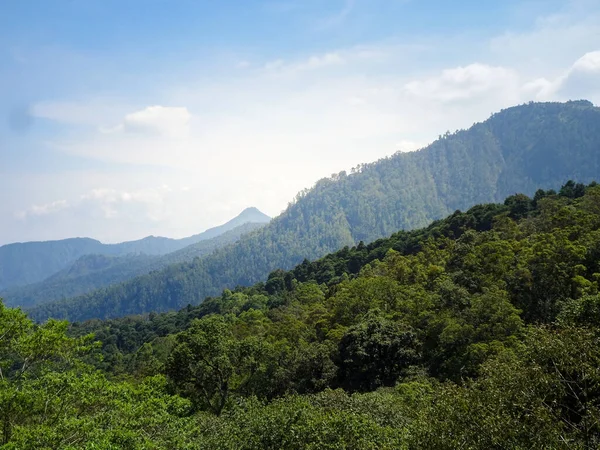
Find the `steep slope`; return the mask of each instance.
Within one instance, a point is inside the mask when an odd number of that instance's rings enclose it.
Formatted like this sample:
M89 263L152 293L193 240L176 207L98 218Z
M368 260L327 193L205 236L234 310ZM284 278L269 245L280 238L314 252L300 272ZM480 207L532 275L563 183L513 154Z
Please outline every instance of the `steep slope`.
M0 298L4 299L6 305L11 306L31 307L40 304L84 294L91 291L127 280L149 272L159 270L171 264L191 261L195 258L201 258L220 248L235 242L243 235L264 226L264 223L248 222L210 238L195 243L176 251L162 256L141 254L131 254L123 256L111 256L94 254L82 256L67 268L40 282L25 286L10 289L0 292Z
M114 244L103 244L99 241L88 238L75 238L55 241L16 243L0 246L0 290L16 286L23 286L41 281L62 270L67 268L82 256L91 254L113 256L121 256L133 254L156 255L162 255L173 252L198 242L215 237L246 223L268 223L270 218L255 208L247 208L234 218L222 225L209 229L202 233L181 239L175 239L151 236L138 240Z
M95 317L105 318L148 311L163 311L201 302L207 296L215 294L224 288L251 284L266 277L273 268L289 268L306 258L313 259L359 241L372 241L400 229L416 228L459 209L465 209L475 204L498 201L515 192L531 194L537 189L557 188L570 178L588 182L600 177L600 109L585 101L561 103L532 103L507 109L470 128L442 137L421 151L396 155L362 167L351 175L342 173L330 179L321 180L311 189L302 192L282 215L273 220L268 226L242 239L234 245L218 251L203 260L171 267L115 287L82 297L47 305L31 312L35 318L64 317L79 320Z

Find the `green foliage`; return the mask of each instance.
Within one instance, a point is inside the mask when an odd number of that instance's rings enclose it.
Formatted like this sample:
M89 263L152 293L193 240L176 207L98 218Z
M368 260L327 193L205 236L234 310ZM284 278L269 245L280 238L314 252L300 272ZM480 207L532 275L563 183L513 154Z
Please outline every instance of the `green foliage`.
M367 245L345 248L312 263L306 261L290 271L276 270L267 280L252 287L224 290L221 296L208 299L197 307L189 306L177 313L136 316L104 322L93 321L72 327L75 336L94 332L103 343L101 368L116 374L131 373L141 356L135 354L144 343L150 345L145 350L154 374L166 361L166 351L159 351L166 337L188 328L193 320L212 314L229 315L232 335L237 339L258 337L267 345L272 358L265 363L269 381L254 393L269 398L289 392L314 392L328 386L362 390L395 383L407 366L393 362L381 369L394 374L383 381L369 375L364 383L344 381L341 361L353 359L340 355L342 343L359 355L361 346L377 346L375 342L359 341L358 336L365 333L375 312L382 322L408 331L415 345L412 349L419 358L407 365L422 364L434 377L457 380L477 375L479 365L489 357L515 345L525 323L551 323L559 318L579 324L586 323L581 308L593 311L593 304L576 306L584 299L597 294L597 277L593 254L600 243L600 210L592 208L600 188L592 185L582 197L572 199L550 194L537 201L521 197L521 202L528 201L527 215L515 221L508 206L477 206L464 213L459 212L424 229L399 233ZM350 366L346 371L360 378L361 370Z
M35 326L20 310L8 309L0 302L0 404L1 442L6 443L11 440L14 427L27 423L32 409L39 405L40 393L49 401L69 385L64 382L55 382L62 372L73 370L77 365L77 355L89 349L88 344L91 336L77 339L66 336L67 323L52 320L41 326ZM44 420L50 416L45 415Z
M476 449L505 448L522 448L591 449L600 446L600 369L600 350L597 330L567 328L560 330L545 328L530 328L522 346L518 347L515 352L503 352L483 365L481 377L463 386L447 385L435 390L431 401L420 411L409 427L410 443L427 448L451 449L465 447Z
M410 328L376 315L371 315L359 324L349 328L342 338L339 344L339 371L340 385L349 391L368 391L384 386L394 386L407 369L421 360L418 353L419 345L415 334Z
M3 380L0 391L5 448L115 448L252 449L351 448L355 449L470 448L592 449L600 447L600 303L598 296L600 232L600 186L591 183L575 195L577 183L568 183L561 193L540 190L534 199L515 194L501 205L480 205L435 222L425 229L396 233L389 238L342 249L313 262L305 261L290 271L276 270L256 286L225 289L220 295L176 312L72 324L52 321L36 326L19 310L0 308L0 365ZM103 343L90 347L90 331Z
M235 340L230 328L222 316L209 316L193 322L189 329L178 336L178 342L170 355L166 365L166 373L182 393L191 398L196 407L209 410L219 415L227 403L231 393L243 391L246 385L251 383L254 375L260 370L262 346L258 340L251 338Z

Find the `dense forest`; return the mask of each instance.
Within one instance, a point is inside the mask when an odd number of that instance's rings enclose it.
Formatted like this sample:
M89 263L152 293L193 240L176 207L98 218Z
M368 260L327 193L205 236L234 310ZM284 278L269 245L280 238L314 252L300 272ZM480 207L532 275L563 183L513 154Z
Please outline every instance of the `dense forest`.
M130 254L123 256L114 256L98 254L89 254L82 256L71 265L40 282L20 287L16 287L0 292L0 296L4 297L6 305L11 306L30 307L35 305L80 295L145 274L162 269L170 265L185 262L204 257L218 249L224 247L237 241L243 235L262 227L266 223L252 222L247 222L223 233L186 246L178 250L164 255Z
M75 238L53 241L16 243L0 246L0 290L37 283L66 270L80 258L89 255L102 255L112 257L130 257L134 255L166 255L202 241L212 239L247 223L266 223L271 219L256 208L247 208L234 218L222 225L214 227L195 235L180 239L150 236L139 240L123 242L116 244L104 244L96 240L88 238ZM142 262L130 259L130 263ZM110 259L104 258L105 262Z
M243 238L234 245L217 251L204 259L182 264L80 297L46 304L32 310L30 316L40 321L52 317L79 321L94 318L111 318L131 314L172 310L199 303L207 296L217 295L225 287L248 286L264 278L275 268L289 269L306 258L313 259L362 241L368 243L399 230L421 227L458 209L466 209L476 204L500 201L518 191L532 196L538 187L544 189L556 188L569 179L590 182L600 173L600 110L587 101L562 103L532 103L507 109L468 129L445 135L421 151L401 154L355 168L351 174L341 173L320 181L311 189L301 192L290 206L266 227Z
M167 448L190 449L358 449L467 448L594 449L600 444L600 185L568 182L558 192L539 189L531 198L523 194L510 195L502 204L481 204L414 231L399 231L390 237L342 249L313 262L305 261L291 270L276 270L256 285L225 290L197 306L190 305L177 312L71 324L53 320L37 326L19 310L0 306L0 435L5 449L136 449Z

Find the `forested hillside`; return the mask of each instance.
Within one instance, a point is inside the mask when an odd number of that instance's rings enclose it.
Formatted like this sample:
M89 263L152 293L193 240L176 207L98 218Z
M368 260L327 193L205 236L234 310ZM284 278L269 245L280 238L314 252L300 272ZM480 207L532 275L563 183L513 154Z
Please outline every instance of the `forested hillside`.
M163 255L131 254L123 256L112 256L92 254L82 256L67 268L38 283L0 291L0 296L4 298L6 305L11 306L31 307L35 305L84 294L97 289L122 282L140 275L161 269L169 265L204 257L219 248L224 247L237 241L243 235L264 226L264 223L248 222L210 238L202 240L174 252Z
M87 238L74 238L58 241L37 242L8 244L0 247L0 290L14 286L20 286L39 281L66 267L85 254L99 253L102 245L99 241Z
M216 252L202 261L170 267L161 272L138 278L116 287L58 303L51 303L30 312L38 320L52 317L82 320L95 317L106 318L152 311L159 312L199 303L207 296L216 294L226 287L251 284L262 279L274 268L289 268L306 258L312 259L360 241L369 242L398 230L419 227L459 209L465 209L475 204L498 201L515 192L533 193L538 188L555 188L571 178L588 182L600 176L600 109L585 101L561 103L532 103L507 109L468 129L445 135L422 151L395 155L372 164L363 165L350 175L342 173L320 181L310 190L302 191L288 209L266 227L242 239L235 245Z
M19 311L0 306L1 434L7 449L67 448L356 449L470 448L589 449L600 447L600 185L569 182L558 191L538 190L532 198L521 194L509 196L502 204L482 204L415 231L400 231L388 238L339 250L314 262L305 261L290 271L277 270L254 286L227 290L195 307L189 306L182 311L68 325L53 320L36 327ZM96 346L90 332L102 341Z
M104 244L96 240L87 238L76 238L54 241L17 243L0 246L0 290L18 286L23 286L41 281L67 268L83 255L127 256L143 254L148 255L162 255L176 251L198 242L216 237L248 222L257 223L266 223L271 219L255 208L247 208L236 217L224 224L210 229L202 233L181 239L174 239L162 237L149 236L143 239L115 244Z

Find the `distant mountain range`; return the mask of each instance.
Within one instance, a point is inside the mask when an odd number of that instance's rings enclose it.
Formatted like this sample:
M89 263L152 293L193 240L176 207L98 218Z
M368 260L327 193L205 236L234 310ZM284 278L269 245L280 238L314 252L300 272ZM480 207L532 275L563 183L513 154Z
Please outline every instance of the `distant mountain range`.
M270 271L279 268L288 269L306 258L314 259L343 247L384 237L400 229L414 229L460 209L466 209L475 204L501 201L507 196L519 192L531 195L538 189L557 188L570 179L586 183L600 178L600 109L585 100L563 103L532 103L507 109L468 129L445 135L424 149L411 153L399 153L371 164L362 165L356 173L343 173L319 181L312 189L301 192L287 210L264 227L243 237L233 245L217 250L205 258L169 267L106 289L63 301L44 304L30 311L31 316L38 320L54 317L75 320L115 317L152 311L163 311L201 302L205 297L219 293L223 288L251 284L266 279Z
M29 307L44 303L76 296L114 284L119 283L143 274L162 269L169 265L189 261L206 256L217 249L236 242L241 236L264 226L264 222L247 222L212 238L206 239L165 255L130 254L123 256L115 256L96 254L85 255L76 260L73 264L42 281L28 285L10 288L0 292L0 298L4 298L4 303L9 306Z
M63 279L68 272L68 278L73 278L74 272L81 269L85 272L100 270L123 262L124 266L150 263L156 256L165 255L204 241L210 240L249 223L258 224L265 224L271 219L256 208L247 208L236 217L224 224L207 230L202 233L180 239L150 236L139 240L113 244L104 244L91 238L75 238L55 241L16 243L0 246L0 289L4 290L41 281L53 276L57 279ZM239 236L241 231L250 231L245 228L241 228L230 236ZM85 258L72 267L81 257ZM171 262L177 262L182 259L175 259ZM229 244L231 239L224 240ZM213 248L210 244L205 248ZM197 257L204 252L200 251Z

